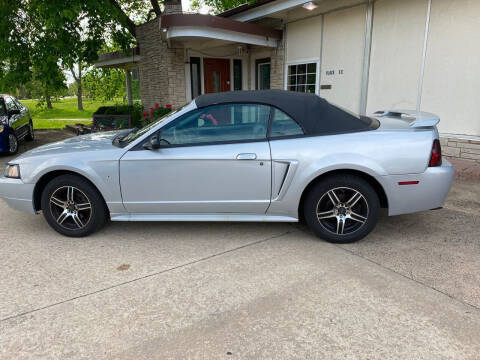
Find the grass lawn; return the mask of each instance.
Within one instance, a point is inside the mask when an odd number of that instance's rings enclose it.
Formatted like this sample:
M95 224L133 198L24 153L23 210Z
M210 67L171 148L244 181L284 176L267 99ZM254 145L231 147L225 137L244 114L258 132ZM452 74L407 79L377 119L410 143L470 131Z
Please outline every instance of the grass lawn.
M49 119L37 119L33 118L34 129L61 129L65 128L66 125L73 125L79 123L87 125L91 125L92 121L87 119L69 120Z
M84 98L83 104L84 110L80 112L77 108L77 99L76 98L68 98L59 100L52 103L52 109L41 108L37 107L38 100L21 100L22 103L29 108L35 129L63 129L68 124L82 123L85 124L91 124L92 114L101 106L106 106L113 105L116 103L121 103L121 98L115 101L105 102L92 101Z
M28 107L30 111L33 120L40 119L91 119L93 112L97 110L101 106L106 106L113 105L116 103L121 103L121 98L116 101L106 102L91 101L84 98L83 104L84 110L80 112L77 108L77 98L66 98L52 103L52 109L46 109L45 107L39 108L36 106L39 100L22 100L21 103Z

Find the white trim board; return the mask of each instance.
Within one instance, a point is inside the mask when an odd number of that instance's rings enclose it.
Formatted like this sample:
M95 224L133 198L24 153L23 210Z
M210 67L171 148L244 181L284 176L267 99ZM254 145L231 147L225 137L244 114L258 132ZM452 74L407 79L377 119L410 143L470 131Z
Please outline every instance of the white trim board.
M239 43L263 46L276 48L279 40L259 35L254 35L220 29L197 26L186 26L184 27L173 27L169 28L166 36L168 40L179 38L202 38L217 39Z

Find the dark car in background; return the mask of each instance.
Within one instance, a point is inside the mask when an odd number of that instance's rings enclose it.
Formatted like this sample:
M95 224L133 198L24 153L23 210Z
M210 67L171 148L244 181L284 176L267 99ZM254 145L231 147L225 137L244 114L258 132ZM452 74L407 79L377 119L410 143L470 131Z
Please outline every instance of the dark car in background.
M34 134L33 123L28 108L20 103L15 97L8 95L0 95L0 152L5 152L12 155L17 153L19 140L24 139L27 141L34 141Z

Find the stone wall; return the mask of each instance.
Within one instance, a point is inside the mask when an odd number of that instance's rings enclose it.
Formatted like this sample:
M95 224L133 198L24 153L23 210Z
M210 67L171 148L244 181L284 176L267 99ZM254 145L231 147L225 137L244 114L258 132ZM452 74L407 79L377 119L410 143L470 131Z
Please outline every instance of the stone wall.
M162 38L158 18L137 27L137 39L141 58L139 62L140 88L142 101L145 111L152 107L157 103L161 106L171 104L174 108L182 105L186 102L185 93L185 82L184 53L183 49L168 48L167 43Z
M270 82L271 89L284 89L284 53L283 44L272 51L271 60L271 84Z
M464 138L449 136L442 136L441 139L442 154L450 157L475 161L480 163L480 140L473 140Z

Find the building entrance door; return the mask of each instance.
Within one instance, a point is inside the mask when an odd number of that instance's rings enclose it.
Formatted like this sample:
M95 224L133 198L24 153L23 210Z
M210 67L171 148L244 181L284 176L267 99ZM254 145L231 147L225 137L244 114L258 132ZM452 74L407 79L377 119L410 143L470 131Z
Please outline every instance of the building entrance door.
M211 93L222 92L231 90L230 81L230 60L228 59L204 58L204 85L205 93Z

